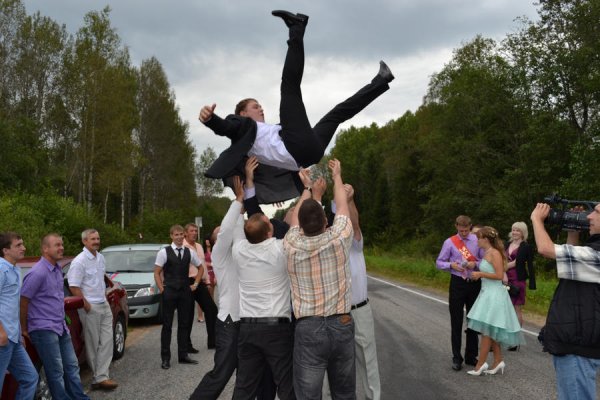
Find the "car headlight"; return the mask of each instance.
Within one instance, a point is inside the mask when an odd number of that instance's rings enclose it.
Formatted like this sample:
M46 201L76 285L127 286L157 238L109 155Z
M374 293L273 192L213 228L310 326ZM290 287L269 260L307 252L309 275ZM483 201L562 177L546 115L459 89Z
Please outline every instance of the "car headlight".
M155 289L152 285L151 287L142 288L137 291L134 296L135 297L139 297L150 296L155 294Z

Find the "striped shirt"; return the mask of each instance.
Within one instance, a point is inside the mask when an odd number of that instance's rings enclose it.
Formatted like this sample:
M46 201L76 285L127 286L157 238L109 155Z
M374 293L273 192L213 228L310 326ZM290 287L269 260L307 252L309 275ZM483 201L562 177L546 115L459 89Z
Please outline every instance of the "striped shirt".
M327 316L336 314L349 313L351 306L351 276L348 261L348 252L352 242L353 233L352 224L347 216L337 215L332 226L320 235L309 237L302 235L298 226L291 227L284 239L284 246L287 256L288 271L291 283L294 313L296 318L311 316Z
M555 245L555 249L557 265L557 272L558 278L579 281L583 282L600 283L600 251L597 251L590 247L584 246L560 245Z

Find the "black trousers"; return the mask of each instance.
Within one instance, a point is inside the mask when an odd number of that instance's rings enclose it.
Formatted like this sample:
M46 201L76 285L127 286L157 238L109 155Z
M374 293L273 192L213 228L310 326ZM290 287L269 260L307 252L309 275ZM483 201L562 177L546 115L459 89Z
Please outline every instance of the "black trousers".
M470 361L475 360L478 355L478 339L477 332L470 329L466 329L466 342L465 355L464 359L461 355L462 337L464 314L464 307L469 312L479 293L481 286L481 281L467 281L455 275L451 275L449 294L449 307L451 322L451 338L453 357L453 362L461 363L465 360Z
M162 294L163 308L163 322L161 334L161 358L164 360L170 360L171 356L170 347L174 314L177 309L177 320L178 324L177 331L177 337L178 357L181 358L187 355L188 346L187 341L189 338L190 327L188 318L190 305L192 304L190 300L192 296L191 290L187 284L184 288L176 289L165 287Z
M291 323L271 325L247 323L241 323L238 344L238 369L233 397L234 400L244 399L251 400L256 397L263 382L265 367L270 367L277 389L277 395L282 400L295 399L292 376L293 360L293 327Z
M207 333L207 348L215 348L215 323L217 319L218 310L205 284L200 284L195 291L192 292L190 311L188 317L190 329L187 341L188 349L192 347L191 334L191 330L194 324L195 306L194 302L197 302L203 310L205 317L205 322Z
M239 321L233 323L229 317L229 322L224 322L217 319L215 324L216 344L216 348L214 356L214 366L212 370L205 374L205 375L190 397L193 400L216 400L219 396L228 382L237 367L238 361L237 353L239 329L240 325Z
M306 167L319 162L339 125L354 116L384 92L388 90L389 86L385 80L377 76L369 83L352 96L336 106L323 117L315 126L311 127L302 98L301 87L304 65L304 49L303 42L304 28L299 26L291 26L290 31L290 37L288 41L288 48L282 74L280 109L280 121L282 128L280 134L286 148L300 166Z

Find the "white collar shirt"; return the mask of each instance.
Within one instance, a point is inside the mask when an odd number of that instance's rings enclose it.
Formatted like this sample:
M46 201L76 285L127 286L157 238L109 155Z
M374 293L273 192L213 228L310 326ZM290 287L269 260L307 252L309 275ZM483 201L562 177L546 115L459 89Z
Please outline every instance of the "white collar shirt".
M234 242L233 249L233 257L239 266L240 296L240 317L258 318L275 317L291 317L291 298L289 277L287 271L287 263L282 240L270 238L256 244L251 244L245 239Z
M166 249L162 247L157 254L155 265L163 268L167 261L167 256ZM197 266L203 264L198 255L195 251L190 250L191 260L190 264ZM182 249L181 255L183 257L185 246L178 247L173 243L171 243L171 247L176 255L178 255L178 249Z
M285 147L284 143L280 136L281 126L277 125L268 124L260 122L256 122L257 126L257 131L255 140L248 154L249 157L256 156L259 163L288 170L297 171L299 170L298 164Z
M234 200L221 223L220 229L215 243L212 250L211 257L213 269L218 283L218 299L219 305L217 318L224 322L229 315L233 321L239 321L240 316L239 308L240 299L238 267L232 256L232 245L235 240L240 240L244 238L243 227L244 221L242 213L242 203Z
M82 252L71 262L67 276L69 286L79 287L87 301L92 304L100 304L106 301L105 295L106 285L104 280L105 270L105 260L103 255L97 251L95 255L84 247Z
M367 283L366 264L363 252L363 248L364 244L362 234L360 240L352 239L352 244L349 250L349 266L351 274L351 293L352 305L356 305L367 300Z

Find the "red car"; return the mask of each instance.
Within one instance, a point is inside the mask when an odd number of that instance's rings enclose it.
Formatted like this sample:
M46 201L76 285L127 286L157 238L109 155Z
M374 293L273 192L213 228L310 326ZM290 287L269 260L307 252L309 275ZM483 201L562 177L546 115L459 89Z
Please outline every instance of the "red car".
M127 302L127 295L123 286L118 282L112 281L105 273L106 297L111 307L113 318L113 334L114 348L113 361L120 358L124 355L129 312ZM73 296L69 289L66 277L70 264L74 257L65 257L59 263L65 277L64 292L65 296L64 305L67 323L71 336L74 349L80 364L85 362L84 340L83 329L77 310L83 307L83 299L77 296ZM26 349L35 367L39 373L39 381L35 399L51 399L41 361L34 347L30 341L26 339ZM15 396L18 384L7 370L0 400L12 400ZM21 269L23 278L40 258L36 257L27 257L16 263Z

